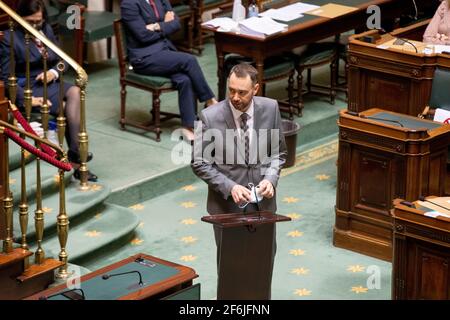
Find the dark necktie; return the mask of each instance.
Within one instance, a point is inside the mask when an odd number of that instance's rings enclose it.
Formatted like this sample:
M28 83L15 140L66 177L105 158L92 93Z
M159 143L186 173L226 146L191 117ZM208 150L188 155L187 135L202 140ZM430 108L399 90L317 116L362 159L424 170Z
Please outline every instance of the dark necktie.
M248 130L249 128L247 122L249 118L249 115L246 113L244 113L240 116L241 120L241 129L243 130L243 134L245 146L245 163L248 164L249 162L249 137Z
M151 6L154 12L157 19L158 21L160 17L158 10L154 1L155 0L148 0L148 2Z

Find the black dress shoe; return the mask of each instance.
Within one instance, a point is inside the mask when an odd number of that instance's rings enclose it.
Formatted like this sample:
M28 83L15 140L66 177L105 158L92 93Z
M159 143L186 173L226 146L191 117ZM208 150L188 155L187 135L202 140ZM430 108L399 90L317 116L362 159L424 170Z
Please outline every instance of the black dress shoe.
M68 157L70 162L76 163L80 164L81 162L80 158L80 154L70 150L68 152ZM93 153L92 152L88 152L87 159L86 163L87 162L91 161L93 157Z
M95 182L97 182L98 178L95 174L88 170L88 181ZM73 176L78 180L80 180L81 176L80 170L79 169L75 169Z

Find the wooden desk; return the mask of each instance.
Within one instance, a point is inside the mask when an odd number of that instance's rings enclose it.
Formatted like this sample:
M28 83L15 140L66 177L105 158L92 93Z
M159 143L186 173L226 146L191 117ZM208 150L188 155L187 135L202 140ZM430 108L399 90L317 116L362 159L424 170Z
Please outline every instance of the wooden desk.
M402 205L400 199L395 199L394 208L391 212L394 226L394 252L392 276L392 299L396 300L411 299L450 299L450 219L443 217L432 218L423 215L429 209L423 208L417 209Z
M412 116L375 109L370 109L361 113L362 116L388 119L402 123L404 127L394 122L387 122L350 115L343 110L340 114L338 122L339 128L339 147L336 210L333 244L337 246L389 261L392 256L392 222L390 211L394 198L402 198L412 202L422 195L444 195L447 149L450 139L450 126L427 120L422 120Z
M142 254L138 254L81 277L80 284L85 296L86 300L133 300L156 299L176 299L177 293L182 294L182 299L195 298L200 299L199 285L192 286L192 280L198 277L193 269L154 257L149 255ZM54 300L69 300L68 298L58 293L62 293L67 290L67 284L62 284L26 298L29 300L45 299ZM138 270L142 274L143 285L139 287L138 274L135 273L112 277L114 274ZM137 263L136 258L144 258L144 263ZM106 274L110 275L110 279L104 280L102 276ZM191 290L191 296L187 293Z
M301 18L289 22L289 27L287 31L282 33L270 36L263 39L246 35L229 32L217 32L215 28L203 27L206 30L214 32L214 35L218 65L219 90L226 83L226 79L222 79L222 74L224 66L224 56L229 53L234 53L253 58L255 62L258 73L258 81L262 84L262 79L264 67L264 60L269 57L291 50L302 45L315 42L346 31L363 27L365 28L368 15L365 11L369 5L378 5L381 9L383 20L391 19L412 10L413 6L410 0L337 0L333 1L327 0L315 0L309 2L320 6L331 2L359 8L356 11L331 19L306 14ZM439 1L433 0L416 0L417 4L422 8L427 8L434 5L437 8ZM259 93L261 94L261 86Z
M444 54L426 54L394 49L384 49L376 47L394 38L389 35L384 35L375 43L369 43L362 41L366 38L379 36L377 31L370 31L350 37L348 56L349 71L348 76L348 88L349 110L359 112L375 107L396 112L417 116L424 108L430 99L433 76L436 67L450 69L450 55ZM407 39L421 41L429 19L406 28L396 30L391 34ZM410 47L407 43L405 48Z

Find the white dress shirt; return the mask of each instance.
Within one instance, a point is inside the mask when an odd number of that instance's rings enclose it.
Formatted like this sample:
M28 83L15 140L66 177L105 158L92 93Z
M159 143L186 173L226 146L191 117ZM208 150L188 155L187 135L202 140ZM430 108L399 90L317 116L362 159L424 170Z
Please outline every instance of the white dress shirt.
M254 128L254 104L253 99L250 104L250 107L244 112L247 113L249 117L247 121L248 130L249 138L249 144L251 144L252 136L252 134L250 134ZM235 124L237 129L241 129L242 120L241 118L242 112L238 110L233 106L231 102L229 102L230 107L232 112ZM239 137L242 139L241 135L242 131L238 130Z

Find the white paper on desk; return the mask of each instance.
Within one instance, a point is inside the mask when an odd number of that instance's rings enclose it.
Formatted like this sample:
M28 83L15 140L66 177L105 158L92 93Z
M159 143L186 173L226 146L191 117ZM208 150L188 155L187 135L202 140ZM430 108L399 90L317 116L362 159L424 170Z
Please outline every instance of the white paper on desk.
M450 119L450 111L439 108L438 107L435 111L435 115L434 116L433 121L440 122L442 123L448 119Z
M434 52L438 54L439 54L445 51L448 52L450 52L450 46L448 45L434 45Z
M238 30L238 23L235 21L228 17L219 17L202 23L202 25L212 27L218 27L217 31L227 32L232 31Z
M302 14L308 11L310 11L321 7L317 5L316 5L299 2L292 4L281 8L281 9L294 13L298 14Z
M267 17L253 17L240 21L239 23L241 34L245 34L252 35L258 37L265 37L266 35L270 35L285 31L288 27L288 25L277 22Z
M432 211L424 213L424 215L430 217L435 218L439 216L443 216L449 218L450 218L450 215L436 211Z
M266 17L281 21L290 21L303 17L303 16L304 15L291 12L285 10L281 10L284 8L279 8L281 9L270 9L259 14L260 17Z

